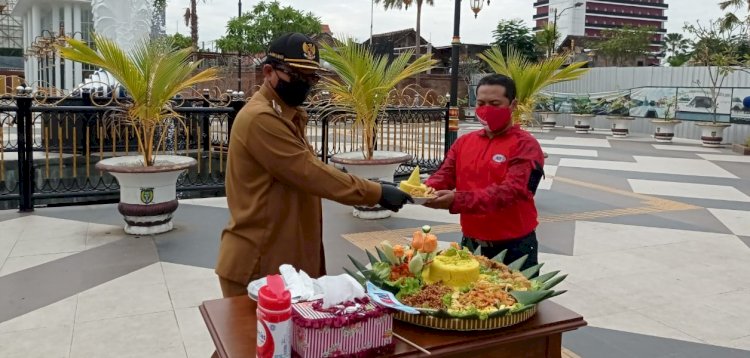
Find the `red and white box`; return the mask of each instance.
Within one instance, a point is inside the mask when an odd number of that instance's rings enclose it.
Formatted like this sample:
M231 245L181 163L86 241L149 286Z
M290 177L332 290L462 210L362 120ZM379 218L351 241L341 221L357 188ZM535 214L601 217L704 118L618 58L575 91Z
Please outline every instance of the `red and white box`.
M322 309L322 300L292 304L293 337L292 342L292 356L303 358L354 357L358 358L371 357L376 357L393 352L394 344L392 337L393 321L392 310L378 305L365 298L326 309Z

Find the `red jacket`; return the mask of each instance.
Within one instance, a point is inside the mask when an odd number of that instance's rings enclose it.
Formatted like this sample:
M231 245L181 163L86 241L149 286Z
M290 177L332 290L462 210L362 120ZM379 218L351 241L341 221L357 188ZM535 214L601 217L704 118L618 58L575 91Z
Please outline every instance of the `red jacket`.
M440 169L426 181L426 185L438 190L455 190L455 198L449 212L460 214L463 234L468 237L485 241L495 241L515 239L525 236L532 232L538 225L533 192L528 188L532 170L543 167L544 157L538 141L530 134L518 126L514 126L499 136L490 138L483 129L461 136L450 149Z

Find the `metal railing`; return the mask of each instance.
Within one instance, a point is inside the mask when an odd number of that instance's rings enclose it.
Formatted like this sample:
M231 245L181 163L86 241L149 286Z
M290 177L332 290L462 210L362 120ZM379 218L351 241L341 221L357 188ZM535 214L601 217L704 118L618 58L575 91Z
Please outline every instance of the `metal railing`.
M0 97L0 209L17 208L31 211L35 205L65 204L116 200L119 192L117 181L110 175L95 168L95 164L100 160L115 156L138 154L138 144L131 127L114 114L123 108L116 103L87 96L57 99L47 98L41 101L30 96ZM191 156L198 164L180 177L177 187L181 196L214 196L223 195L230 134L234 118L245 102L237 99L225 102L199 97L181 100L174 108L183 118L170 120L161 130L168 132L161 136L161 153ZM379 120L377 130L377 149L400 151L412 154L413 160L399 167L396 175L405 175L417 165L426 172L434 171L441 164L445 152L446 108L441 107L419 108L388 108ZM336 114L310 107L306 137L320 159L326 162L336 153L362 150L361 129L350 116Z

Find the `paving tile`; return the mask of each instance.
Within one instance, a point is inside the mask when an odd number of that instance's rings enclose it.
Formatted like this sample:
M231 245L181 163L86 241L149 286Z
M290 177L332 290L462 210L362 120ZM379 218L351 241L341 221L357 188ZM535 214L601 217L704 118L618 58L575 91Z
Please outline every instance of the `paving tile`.
M102 286L93 288L84 292L79 295L78 306L76 314L76 322L85 322L157 312L172 311L172 306L167 288L163 282L154 284L127 285L117 286Z
M709 154L698 154L698 156L706 160L713 161L722 161L731 162L746 163L750 163L750 157L746 156L739 155Z
M746 288L746 289L737 290L719 294L709 295L705 297L705 302L710 302L713 307L725 313L737 316L741 319L746 321L750 320L750 309L748 309L748 305L750 302L750 289L747 289L747 286L742 286ZM750 336L750 332L748 332L748 336Z
M14 257L9 257L0 267L0 276L4 276L29 268L44 264L74 254L75 253L61 253Z
M737 178L735 175L708 161L701 159L695 159L673 158L646 156L634 156L635 163L616 161L582 159L564 158L560 160L559 167L571 167L633 172L656 173L675 175L712 177L723 178Z
M34 311L0 323L0 333L42 328L49 327L57 327L72 326L74 322L77 303L78 299L77 296L73 296L38 309Z
M726 344L731 347L740 349L747 350L749 351L748 353L750 356L750 339L750 335L730 341Z
M603 279L596 279L587 281L575 282L577 286L583 287L620 305L635 310L641 308L646 302L650 305L658 305L670 302L695 302L695 292L681 285L681 281L664 277L658 272L645 272L636 274L616 275L611 275Z
M87 322L76 323L72 342L70 358L102 357L115 358L126 357L130 358L144 357L182 358L187 357L174 312L168 311Z
M575 248L576 255L580 255L600 253L630 249L644 248L669 244L686 242L692 240L709 240L709 242L716 242L713 240L733 238L731 235L661 228L630 225L576 221Z
M611 329L652 336L674 339L683 341L702 342L697 338L690 336L679 330L665 325L638 312L639 311L628 310L610 315L594 317L584 316L590 326L595 327Z
M214 198L187 199L179 200L179 204L207 206L222 208L228 208L226 197L216 197Z
M746 337L750 331L750 321L741 319L736 316L721 311L715 308L711 302L699 303L693 299L685 302L665 301L655 300L651 302L665 302L660 305L656 304L642 305L639 312L666 325L677 329L689 335L708 342L726 341Z
M750 197L732 186L703 184L663 181L632 179L628 180L634 192L644 194L656 195L674 197L693 198L702 199L732 201L745 202L750 202Z
M438 210L416 205L407 205L398 212L393 214L392 218L398 218L436 222L447 223L459 223L460 216L449 213L447 210Z
M21 236L20 240L37 240L44 241L52 239L56 240L68 237L85 236L88 226L88 222L53 218L35 215L28 218L32 218Z
M177 264L162 262L162 265L167 285L172 303L175 308L190 308L199 306L203 301L220 298L222 297L220 286L218 282L218 278L213 269Z
M737 210L715 209L709 208L708 211L725 225L730 230L737 235L750 236L750 211L744 210Z
M748 351L721 347L711 345L671 339L594 327L585 327L563 335L563 345L584 357L629 358L705 358L709 357L734 358L748 358Z
M208 268L165 262L160 262L163 272L165 281L170 285L174 285L188 281L191 281L203 279L216 279L217 276L213 268Z
M627 310L627 308L617 303L605 296L597 292L586 287L569 282L568 283L567 279L554 288L557 290L567 290L567 292L553 298L551 300L568 308L578 313L588 320L592 318L610 315Z
M718 149L712 148L706 148L698 146L694 146L672 145L671 144L663 145L654 144L651 146L656 149L668 151L676 151L693 152L714 153L718 153L722 152Z
M213 354L215 347L200 313L196 307L188 308L176 309L175 312L181 336L184 343L188 358L204 358L209 357ZM252 337L247 338L252 340Z
M86 235L86 249L92 248L113 242L127 237L122 227L92 223L89 222Z
M160 262L154 263L107 282L103 283L95 288L101 289L116 288L131 286L137 286L151 284L165 284L164 274Z
M203 301L222 298L221 290L218 279L215 276L210 278L206 278L180 282L176 284L172 283L168 283L169 294L174 308L183 308L198 307Z
M65 326L54 326L0 333L0 355L4 358L68 358L71 344L71 338L73 331L73 325Z
M21 240L18 241L10 254L10 257L27 256L47 254L66 253L76 253L86 249L86 239L85 232L81 233L71 233L53 237L49 237L45 239Z

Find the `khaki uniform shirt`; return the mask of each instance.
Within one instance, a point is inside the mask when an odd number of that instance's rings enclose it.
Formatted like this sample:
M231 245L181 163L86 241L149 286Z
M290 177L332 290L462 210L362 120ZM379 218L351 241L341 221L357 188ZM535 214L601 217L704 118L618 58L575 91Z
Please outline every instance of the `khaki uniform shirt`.
M312 278L326 274L322 240L322 212L321 197L348 205L375 205L379 200L381 193L380 185L342 172L322 162L314 153L305 136L307 116L304 111L286 105L269 86L264 84L237 115L232 128L226 169L226 190L230 219L222 234L216 272L222 278L246 285L252 280L271 274L276 274L280 265L289 264L308 273Z

